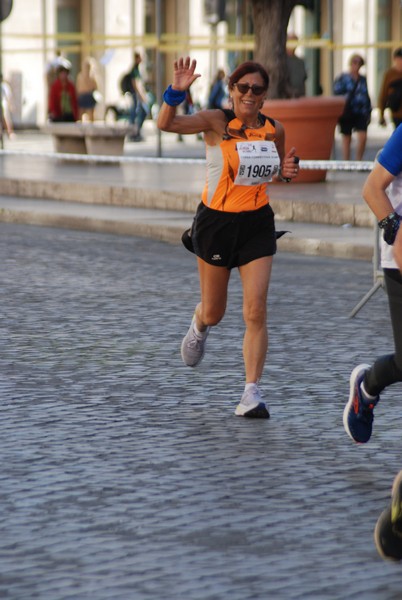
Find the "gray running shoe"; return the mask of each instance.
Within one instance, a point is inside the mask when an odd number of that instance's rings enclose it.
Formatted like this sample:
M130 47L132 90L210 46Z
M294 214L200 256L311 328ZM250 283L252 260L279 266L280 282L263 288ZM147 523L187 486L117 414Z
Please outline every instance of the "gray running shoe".
M204 355L206 341L210 328L208 327L202 338L196 335L194 329L195 319L195 315L194 315L189 329L186 335L183 339L181 347L181 354L183 361L187 366L194 367L200 363Z
M235 416L242 416L252 418L264 418L266 419L270 417L269 412L265 404L262 400L261 395L257 384L244 392L240 402L235 410Z

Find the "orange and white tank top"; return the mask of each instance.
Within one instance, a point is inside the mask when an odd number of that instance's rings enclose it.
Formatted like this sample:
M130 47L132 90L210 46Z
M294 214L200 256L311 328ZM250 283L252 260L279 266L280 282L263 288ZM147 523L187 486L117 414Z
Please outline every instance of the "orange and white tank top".
M233 111L225 110L228 121L222 141L219 145L206 147L206 155L207 173L206 182L202 195L202 200L204 204L213 209L229 212L239 212L256 210L269 203L269 197L267 191L267 184L279 170L280 160L275 143L275 122L259 112L260 128L248 128L235 116Z

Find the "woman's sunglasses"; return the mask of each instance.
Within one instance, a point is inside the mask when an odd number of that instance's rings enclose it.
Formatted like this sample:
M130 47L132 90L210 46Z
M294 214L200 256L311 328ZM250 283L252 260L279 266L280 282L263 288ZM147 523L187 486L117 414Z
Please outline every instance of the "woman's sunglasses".
M266 93L266 87L253 84L252 86L246 83L234 83L233 86L236 86L240 93L242 94L246 94L250 90L251 90L253 94L257 96L262 95L265 91Z

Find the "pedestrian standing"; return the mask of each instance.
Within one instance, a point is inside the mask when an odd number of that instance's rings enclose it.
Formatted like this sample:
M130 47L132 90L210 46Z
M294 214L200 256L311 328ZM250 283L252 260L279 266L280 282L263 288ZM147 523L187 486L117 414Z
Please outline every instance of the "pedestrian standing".
M384 74L378 99L379 117L379 124L385 127L386 123L384 112L386 108L390 109L393 123L396 128L402 121L402 46L393 52L393 64Z
M139 52L135 52L134 57L134 63L130 72L131 82L132 107L131 107L129 120L132 125L136 125L136 129L135 134L130 137L130 140L136 142L143 141L142 131L142 127L149 110L147 95L140 70L140 65L142 61L142 57Z
M58 66L58 74L57 78L50 88L49 97L49 120L55 122L73 122L78 120L78 108L76 88L69 76L70 71L68 66Z
M98 90L98 86L95 74L94 62L92 58L87 58L83 61L82 70L78 73L76 83L77 97L79 112L79 119L83 121L86 116L89 121L93 122L95 115L96 98L94 93Z
M222 108L226 107L227 103L227 93L225 81L225 71L222 69L218 69L217 73L212 83L208 100L208 108L212 109L215 108Z
M350 379L350 395L344 410L343 421L347 433L356 443L367 443L371 437L373 420L373 412L380 399L381 392L390 385L402 381L402 272L398 269L402 268L402 230L400 226L402 211L402 125L400 125L386 143L363 187L363 197L375 215L383 234L381 242L381 262L388 299L394 342L394 352L378 358L371 367L369 364L360 364L353 370Z
M205 187L191 229L182 236L185 246L197 255L201 298L197 306L189 329L182 342L181 349L182 359L187 366L196 367L204 356L207 338L211 328L219 323L225 314L229 281L232 268L238 268L243 288L243 314L245 325L243 352L245 371L245 390L234 412L237 416L269 418L269 411L262 399L259 384L263 371L268 345L267 320L267 297L273 258L276 251L276 236L274 218L267 193L267 184L272 178L289 181L298 175L299 167L294 147L285 155L285 131L280 123L262 114L261 110L269 85L269 77L264 67L253 61L242 63L230 76L228 85L233 110L225 109L202 110L191 115L178 115L175 108L185 100L187 90L200 75L195 73L196 62L188 57L174 62L173 82L164 93L164 100L158 116L158 126L161 130L181 134L203 134L206 146L207 174Z
M365 63L363 57L355 53L350 59L349 64L349 72L342 73L335 79L333 89L335 95L342 95L346 97L346 101L343 113L338 121L342 138L342 146L343 160L350 161L352 136L352 132L355 130L357 137L356 160L360 161L363 157L367 140L367 131L371 118L372 105L368 90L366 77L360 74L360 70Z
M305 97L306 93L306 81L308 76L304 60L296 54L296 47L287 46L287 57L286 55L288 74L288 83L290 91L290 97L295 98ZM287 41L298 41L298 36L294 33L289 33L287 37Z

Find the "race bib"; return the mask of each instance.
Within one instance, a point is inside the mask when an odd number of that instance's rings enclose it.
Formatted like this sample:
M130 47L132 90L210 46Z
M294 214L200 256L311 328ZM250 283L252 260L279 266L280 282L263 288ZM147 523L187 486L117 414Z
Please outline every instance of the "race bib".
M278 172L280 164L279 156L274 142L270 141L247 141L247 142L237 142L237 149L239 157L239 168L234 183L238 185L248 186L257 185L271 181L273 176Z

